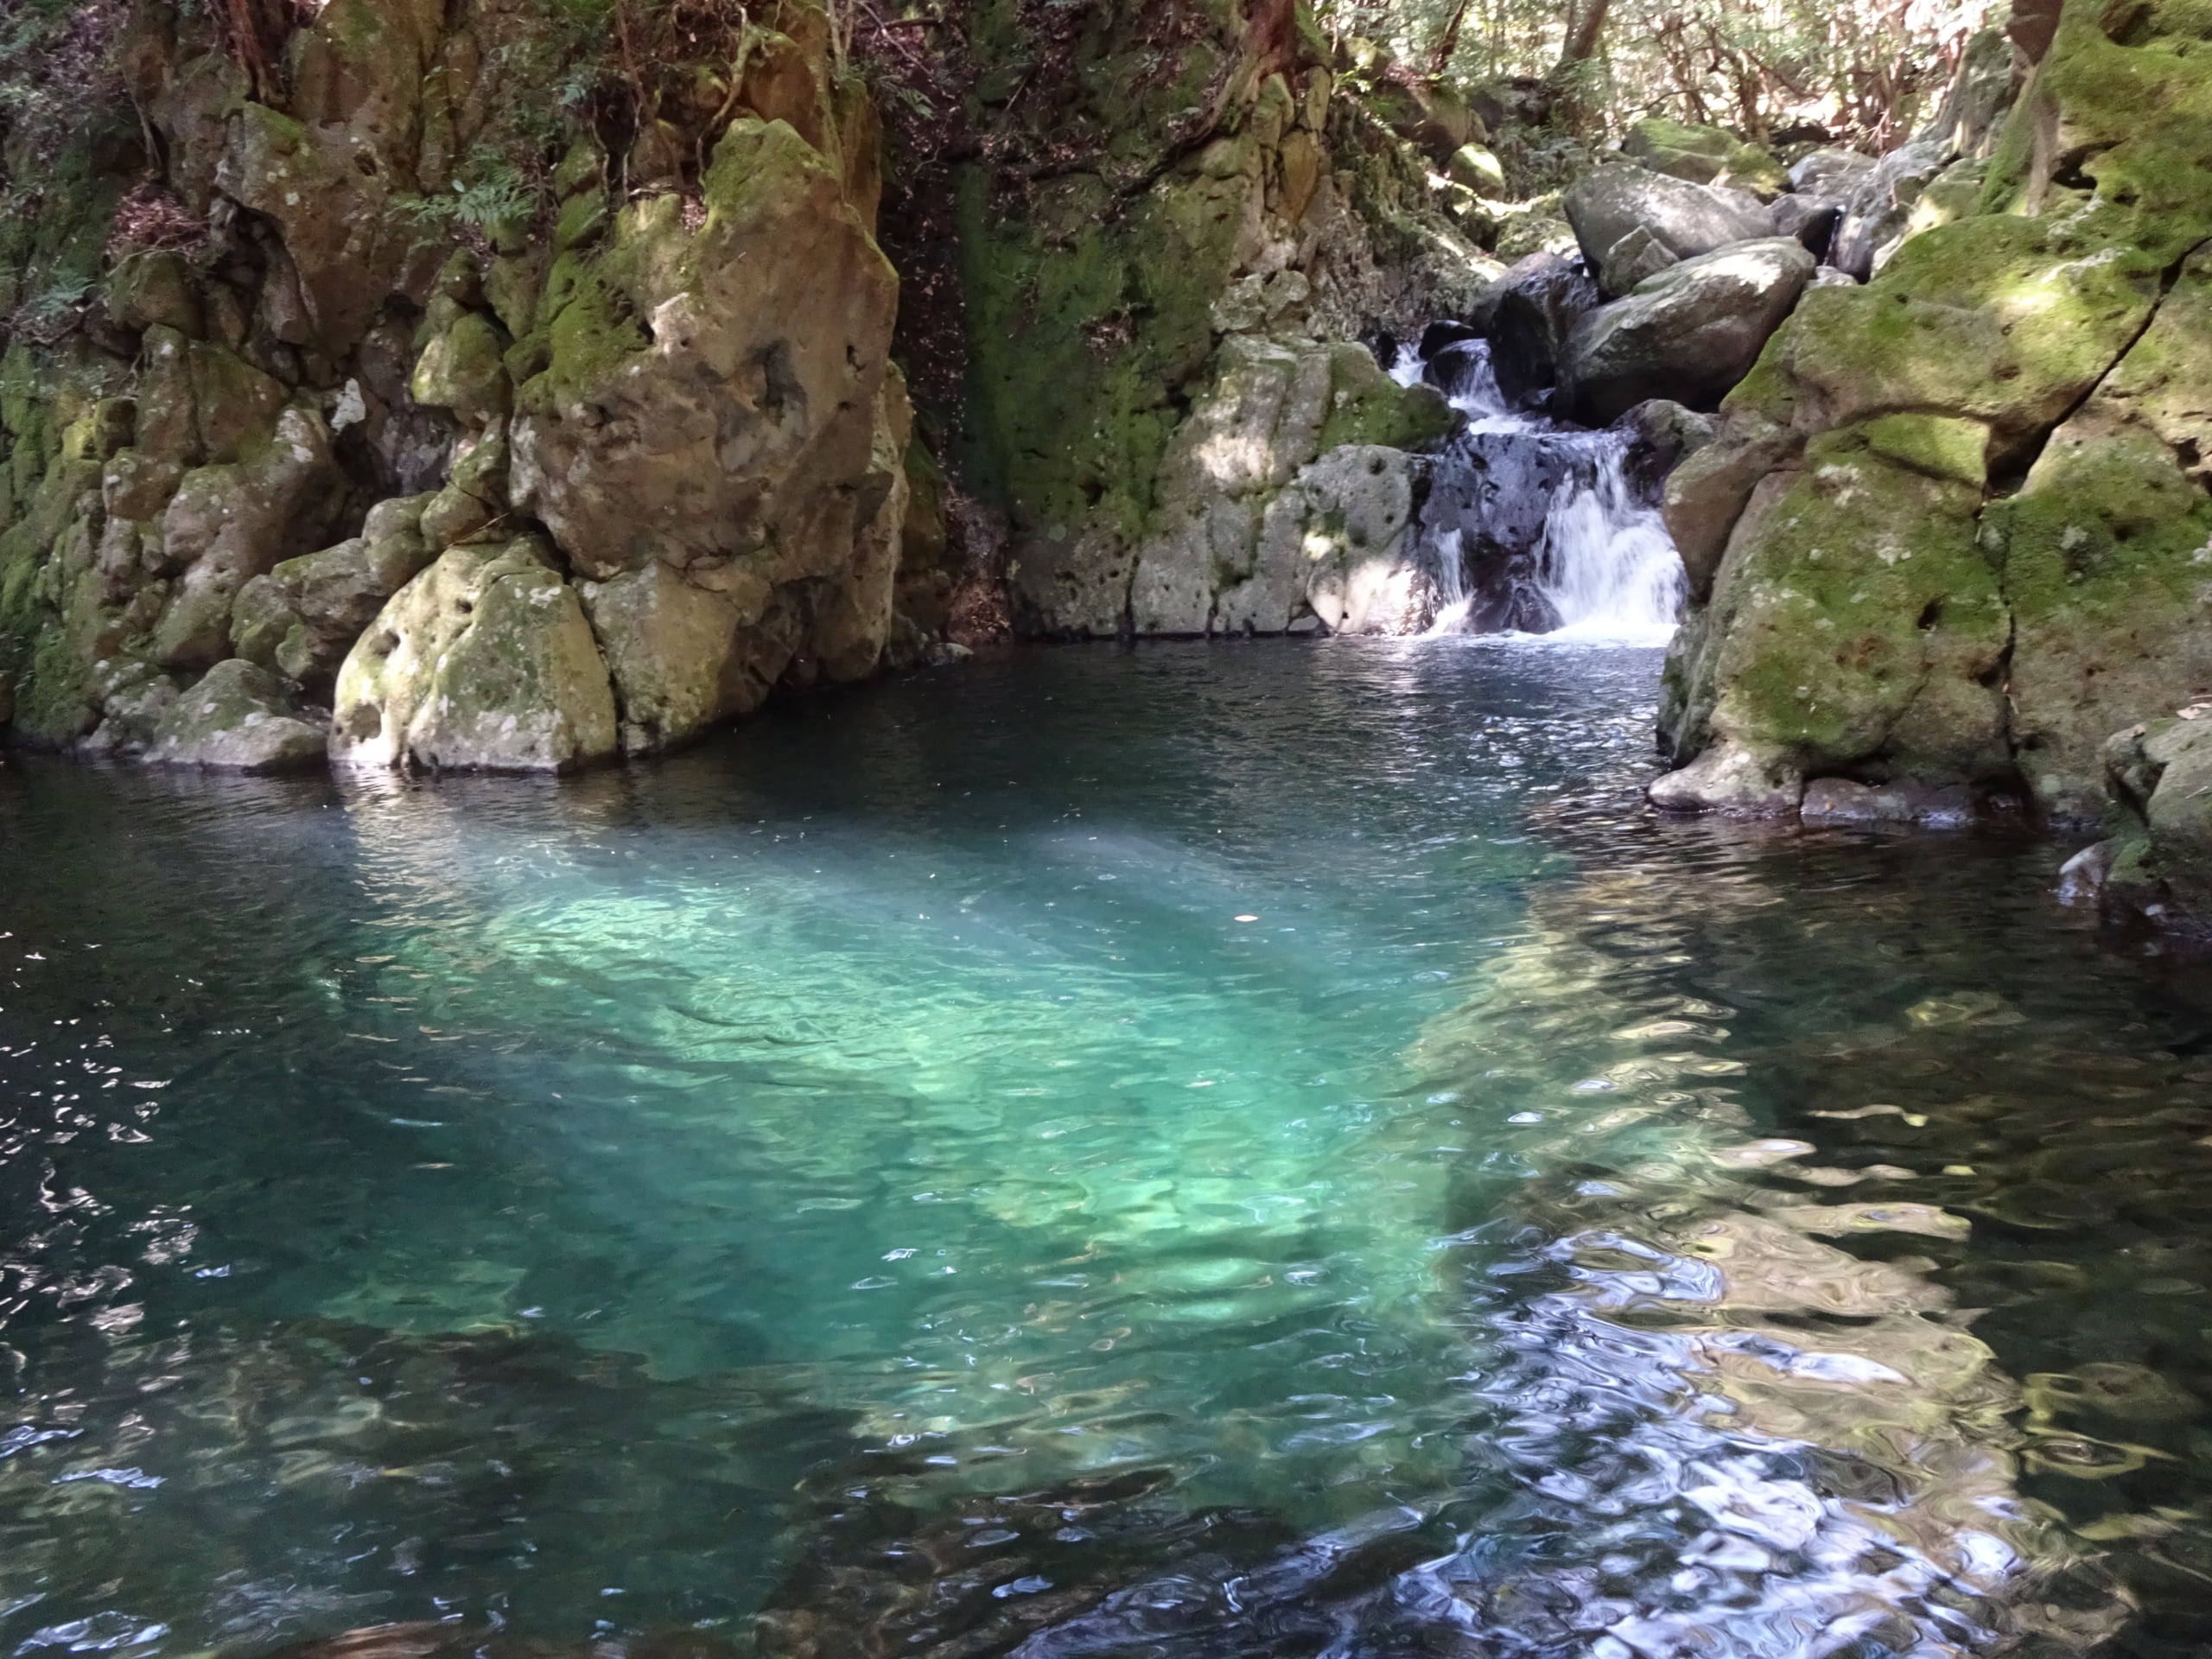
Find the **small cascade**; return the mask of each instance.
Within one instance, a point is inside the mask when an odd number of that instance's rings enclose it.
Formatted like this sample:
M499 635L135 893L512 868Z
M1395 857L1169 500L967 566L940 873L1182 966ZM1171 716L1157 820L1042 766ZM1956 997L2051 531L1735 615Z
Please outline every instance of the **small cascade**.
M1393 371L1402 379L1427 378L1466 416L1466 427L1440 461L1415 532L1437 600L1431 633L1504 633L1560 642L1661 645L1671 636L1687 588L1681 564L1659 514L1654 492L1635 477L1632 435L1618 429L1589 431L1514 408L1498 388L1486 340L1469 340L1444 347L1425 361L1406 353Z

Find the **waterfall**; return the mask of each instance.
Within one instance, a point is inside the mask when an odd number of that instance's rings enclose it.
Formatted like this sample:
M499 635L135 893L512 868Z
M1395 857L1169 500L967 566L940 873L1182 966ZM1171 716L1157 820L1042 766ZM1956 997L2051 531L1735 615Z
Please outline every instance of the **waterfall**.
M1393 372L1401 379L1427 378L1466 416L1466 427L1440 461L1417 531L1437 601L1431 633L1499 633L1548 642L1662 645L1670 638L1685 594L1685 574L1655 503L1630 476L1631 435L1619 429L1590 431L1513 408L1497 385L1486 340L1471 340L1444 347L1425 361L1403 353Z

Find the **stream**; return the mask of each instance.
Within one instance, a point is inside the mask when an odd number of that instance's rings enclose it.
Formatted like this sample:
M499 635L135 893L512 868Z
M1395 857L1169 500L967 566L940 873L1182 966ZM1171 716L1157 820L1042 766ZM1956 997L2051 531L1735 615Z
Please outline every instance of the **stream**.
M248 1652L386 1622L438 1621L457 1643L709 1643L760 1654L1585 1656L2200 1653L2212 1638L2212 1249L2201 1199L2212 1152L2212 989L2200 969L2109 938L2049 897L2064 848L2036 841L1666 822L1644 810L1657 652L1458 638L1033 650L791 705L667 762L561 781L249 779L10 760L0 803L0 1641L11 1654Z

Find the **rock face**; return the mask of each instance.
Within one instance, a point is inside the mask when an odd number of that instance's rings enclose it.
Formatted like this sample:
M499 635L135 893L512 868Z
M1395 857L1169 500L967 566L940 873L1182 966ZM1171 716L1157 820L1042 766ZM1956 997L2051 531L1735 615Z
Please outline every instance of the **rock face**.
M881 166L874 111L814 0L779 0L750 16L744 41L658 41L655 122L626 156L549 111L563 73L591 79L614 47L560 0L459 7L336 0L288 10L281 73L235 60L207 9L130 4L113 47L131 96L57 136L72 182L48 197L34 233L0 242L0 288L70 280L95 296L79 329L45 341L16 331L0 372L0 677L12 685L14 736L105 754L256 766L296 759L303 709L337 698L344 719L333 747L350 764L557 767L668 746L755 705L772 689L871 673L891 633L906 503L907 402L888 353L899 284L873 237ZM160 245L141 246L117 198L145 169L144 139L156 143ZM283 753L256 757L239 734L281 727ZM28 152L11 127L6 167Z
M1376 563L1396 569L1422 472L1404 448L1444 436L1456 419L1440 395L1427 386L1400 387L1382 372L1363 346L1233 337L1224 346L1217 378L1177 431L1155 486L1158 505L1129 555L1130 563L1023 560L1015 591L1031 613L1067 631L1172 635L1311 630L1396 631L1380 623L1387 607L1344 596L1387 579L1351 575Z
M1305 465L1313 419L1281 414L1306 393L1248 388L1315 385L1328 346L1382 327L1409 340L1433 316L1465 316L1500 269L1440 207L1425 177L1475 137L1476 127L1425 88L1391 110L1426 155L1338 90L1325 49L1290 6L1266 0L1190 13L1192 35L1164 59L1141 13L1099 13L1075 35L1071 11L1029 0L989 0L968 12L968 48L983 63L1032 65L1018 104L1007 103L1014 75L979 86L969 118L995 134L991 153L957 168L959 281L965 308L967 437L958 470L1007 523L1015 620L1023 632L1055 637L1283 627L1303 619L1276 605L1274 578L1248 591L1270 501ZM1330 397L1375 412L1380 425L1324 433L1325 442L1403 443L1440 429L1433 404L1361 391L1339 378ZM1222 472L1216 500L1197 481L1212 464ZM1339 353L1330 374L1352 373Z
M1653 792L1678 804L1745 805L1732 779L1756 774L1773 785L1762 810L1795 805L1808 779L2016 795L2050 823L2094 823L2106 810L2106 734L2170 713L2178 699L2212 695L2212 518L2201 471L2212 436L2202 391L2212 353L2212 275L2197 250L2212 231L2203 120L2212 118L2212 70L2165 48L2155 22L2113 38L2094 7L2069 5L2050 48L1993 138L1974 212L1903 239L1868 285L1813 287L1724 408L1721 435L1669 480L1666 513L1692 576L1693 609L1669 658L1662 723L1680 771ZM1986 118L1994 81L1978 48L1947 109L1966 109L1943 143L1955 153Z
M1814 257L1793 238L1767 238L1737 245L1678 262L1638 284L1629 296L1586 315L1566 342L1560 372L1561 401L1573 417L1589 425L1605 425L1649 398L1668 397L1696 408L1713 409L1750 369L1770 336L1796 304L1815 270Z
M1622 296L1667 265L1736 243L1772 237L1777 230L1772 217L1756 198L1739 191L1690 182L1624 162L1599 167L1579 181L1565 195L1565 210L1587 264L1608 296Z
M334 762L353 767L565 771L610 756L617 743L616 707L607 671L577 594L553 567L553 550L537 537L524 537L501 546L462 546L448 551L395 594L352 649L338 676L328 750Z

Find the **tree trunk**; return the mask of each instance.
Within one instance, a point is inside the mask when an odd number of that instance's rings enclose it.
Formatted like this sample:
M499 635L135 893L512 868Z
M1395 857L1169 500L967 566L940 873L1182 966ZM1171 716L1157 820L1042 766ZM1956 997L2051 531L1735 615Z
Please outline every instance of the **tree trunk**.
M1560 69L1587 61L1595 53L1610 7L1610 0L1591 0L1586 12L1573 23L1562 52Z
M1431 54L1430 73L1440 77L1447 72L1449 63L1456 53L1460 35L1471 0L1456 0L1452 11Z

